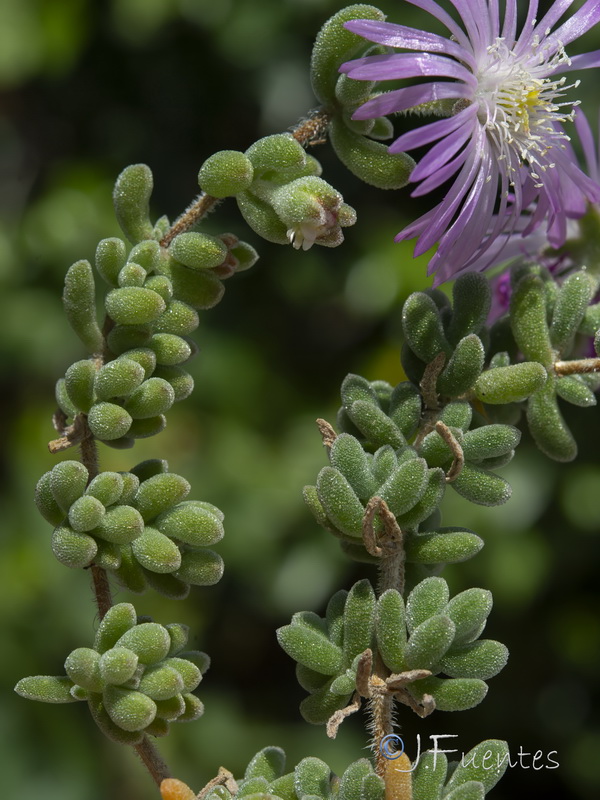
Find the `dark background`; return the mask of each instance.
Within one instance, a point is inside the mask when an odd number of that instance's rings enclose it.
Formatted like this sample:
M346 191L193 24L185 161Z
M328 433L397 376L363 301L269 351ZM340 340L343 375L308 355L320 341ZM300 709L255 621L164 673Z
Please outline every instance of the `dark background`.
M67 571L50 555L50 529L31 502L36 479L56 462L47 452L55 381L82 352L68 328L59 304L63 273L73 260L92 257L99 238L118 234L111 207L112 182L126 164L144 161L155 171L154 212L175 217L197 193L196 172L205 158L218 149L244 149L261 136L285 130L314 105L307 70L314 33L342 4L325 0L3 0L0 30L0 298L3 435L0 508L3 548L0 564L0 611L2 700L0 766L3 796L28 800L136 800L157 794L132 753L103 739L83 705L53 707L24 701L11 688L23 674L59 674L68 651L90 644L97 621L86 571ZM223 764L239 776L253 754L268 743L285 747L290 768L306 755L320 756L340 775L350 762L367 754L362 713L345 722L335 742L301 720L297 707L304 694L295 682L293 664L276 646L274 631L300 609L322 610L329 596L369 572L347 561L302 505L301 487L312 482L325 461L314 419L335 416L340 381L350 371L396 383L403 378L398 359L400 302L413 290L427 286L424 258L412 261L412 245L394 245L393 234L433 201L417 206L407 192L378 192L358 183L323 146L318 151L326 177L358 211L359 221L336 251L315 247L306 254L257 240L228 200L207 222L205 231L233 231L261 250L257 266L229 281L223 303L201 316L195 395L172 410L165 434L137 445L135 453L102 449L103 468L125 469L147 457L160 456L192 481L193 497L217 503L226 513L226 537L218 547L226 562L225 578L216 587L193 590L188 600L177 604L150 593L134 600L140 613L191 625L191 644L209 652L214 662L199 690L207 711L194 725L177 725L159 745L174 773L198 790ZM512 768L491 795L495 798L596 798L600 790L600 722L595 710L600 664L600 605L598 595L600 504L599 430L596 411L566 410L582 449L577 463L558 467L533 450L526 435L515 462L503 471L515 488L512 500L500 509L477 509L448 492L444 522L472 527L487 544L478 558L445 573L453 593L474 585L491 589L496 602L485 634L508 644L512 656L479 708L459 714L437 713L423 723L406 709L399 713L400 731L413 757L418 734L458 734L449 744L464 752L484 738L506 738L514 759L519 751L554 753L558 770ZM430 19L407 4L389 1L380 5L392 21L430 26ZM598 79L584 74L579 96L592 100ZM600 47L597 33L572 50ZM132 599L121 590L115 600Z

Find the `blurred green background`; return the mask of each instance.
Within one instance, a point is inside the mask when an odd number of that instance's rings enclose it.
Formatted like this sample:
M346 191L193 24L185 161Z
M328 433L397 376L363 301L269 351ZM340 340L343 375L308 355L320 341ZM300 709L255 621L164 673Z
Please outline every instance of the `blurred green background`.
M0 771L3 796L23 800L136 800L157 795L132 753L104 740L82 705L52 707L24 701L11 690L24 674L60 673L67 652L90 642L97 622L87 572L67 571L50 555L50 529L33 508L33 485L55 461L48 453L54 382L81 353L60 310L61 279L72 260L92 257L98 238L118 234L111 207L111 184L124 165L144 160L155 171L154 211L174 218L197 193L196 175L201 162L217 149L244 149L258 137L289 128L313 105L307 68L312 40L321 24L344 4L321 0L0 0L0 284L3 446L1 497L0 623L3 633ZM191 625L193 645L209 652L214 662L198 692L206 705L205 717L192 725L176 725L160 746L174 773L198 790L222 764L238 775L256 750L270 743L286 748L290 767L309 754L321 757L338 773L367 751L361 712L347 721L334 742L299 718L298 705L304 694L295 682L293 664L277 647L273 631L299 609L322 611L329 595L369 572L348 562L303 506L300 492L325 462L314 418L335 418L340 381L350 371L395 382L401 379L399 303L412 291L427 286L424 259L411 260L412 246L393 245L393 235L422 209L407 193L376 193L345 172L325 145L317 152L328 178L358 211L359 221L336 251L316 247L306 254L260 241L246 229L230 200L206 221L208 232L234 231L260 249L261 259L253 269L230 280L222 304L204 315L197 336L201 352L192 365L197 391L170 414L167 432L124 453L103 448L103 467L124 470L146 457L163 456L193 483L193 497L218 504L226 514L226 537L219 547L227 565L219 586L196 590L181 604L150 594L134 599L140 613ZM493 798L598 798L600 791L600 721L596 713L600 662L599 540L600 518L600 430L595 412L568 409L582 450L578 462L558 468L531 448L527 435L514 464L503 470L514 486L514 498L502 509L479 509L448 493L444 523L467 525L483 535L487 545L477 558L445 574L454 593L473 585L491 589L496 601L486 634L507 643L512 656L482 706L461 714L436 714L424 722L403 710L398 719L411 757L416 753L416 734L456 734L450 745L465 751L484 738L506 738L513 752L557 751L558 770L511 769L493 794ZM420 12L394 0L379 4L392 20L419 25ZM595 79L584 76L580 97L593 99ZM600 47L600 32L574 49ZM116 600L132 599L120 590Z

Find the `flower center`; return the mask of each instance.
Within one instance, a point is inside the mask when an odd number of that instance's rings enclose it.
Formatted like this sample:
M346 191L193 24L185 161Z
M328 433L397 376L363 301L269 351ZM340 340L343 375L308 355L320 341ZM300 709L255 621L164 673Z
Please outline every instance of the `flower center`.
M540 180L539 170L543 171L556 165L546 156L553 146L565 147L561 140L570 140L560 127L560 123L573 120L573 109L580 101L557 102L568 89L578 87L579 81L567 86L565 76L556 80L552 77L561 63L571 63L562 46L549 58L536 36L526 51L518 53L508 48L503 39L499 38L487 48L486 55L477 74L478 84L475 99L478 104L478 118L484 126L497 154L498 160L506 162L506 172L513 184L515 174L520 166L525 163L534 168L529 172L535 180Z

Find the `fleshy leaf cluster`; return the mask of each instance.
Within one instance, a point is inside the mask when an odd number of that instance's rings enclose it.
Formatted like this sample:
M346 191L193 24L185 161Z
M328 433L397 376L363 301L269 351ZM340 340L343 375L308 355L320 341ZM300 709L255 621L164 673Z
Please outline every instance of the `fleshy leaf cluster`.
M204 191L217 197L235 196L240 210L247 224L258 234L269 241L281 244L292 244L297 249L309 249L314 243L330 247L338 246L343 240L342 228L355 224L355 211L343 201L342 195L321 178L321 164L311 155L307 154L301 144L290 134L276 134L259 139L244 153L236 151L221 151L212 156L201 166L198 182Z
M313 90L329 118L328 132L331 143L338 157L349 170L363 181L382 189L398 189L406 185L415 163L413 159L404 153L390 154L386 145L381 142L393 136L393 126L387 117L368 120L353 120L352 115L360 105L372 96L375 83L368 81L357 81L339 73L339 65L352 58L385 54L385 48L371 45L362 38L344 28L344 23L353 19L385 20L385 15L378 8L363 4L355 4L344 8L327 21L317 36L311 60L311 79Z
M66 676L33 676L22 679L17 685L16 692L29 699L54 703L87 701L94 720L108 737L120 743L132 745L140 742L145 733L162 737L168 733L170 723L196 720L205 710L201 701L193 694L210 664L209 656L199 651L185 651L189 632L187 626L179 624L163 626L146 618L137 618L132 604L122 603L110 608L100 623L92 648L82 647L71 652L65 662Z
M375 773L368 759L361 759L349 765L340 777L335 775L326 763L315 757L304 758L291 773L285 773L285 752L277 747L266 747L252 758L243 777L234 781L238 791L232 791L233 787L217 786L206 795L206 800L230 800L250 797L254 800L372 800L382 800L386 796L393 796L394 769L396 762L392 759L388 762L385 781ZM485 740L464 754L460 762L449 762L445 753L427 751L421 754L413 772L404 777L408 784L414 800L434 800L442 797L451 800L482 800L500 779L506 770L510 754L507 743L499 740ZM169 795L167 787L161 789L164 800L189 800L196 795L189 788L177 780L178 785L189 790L189 795Z
M122 584L131 591L142 592L149 586L167 596L181 598L187 596L190 585L212 585L220 580L223 570L222 558L208 547L223 538L222 512L214 505L201 501L186 501L191 486L183 477L168 471L167 462L155 459L142 462L127 472L102 472L90 481L87 468L78 461L62 461L41 477L36 488L36 504L43 517L55 526L52 537L52 549L59 562L74 569L94 565L113 572Z
M375 663L379 657L391 673L389 680L397 690L396 697L423 715L435 709L446 711L466 710L480 703L487 693L487 680L495 676L505 665L509 654L506 647L497 641L479 639L492 606L491 594L481 588L468 589L450 599L447 583L440 577L429 577L418 584L409 594L406 602L396 589L388 589L377 599L368 580L357 582L349 592L340 591L331 598L324 619L311 612L296 613L290 624L277 630L280 646L297 662L296 672L299 683L311 694L301 703L300 710L305 720L317 724L327 722L336 711L345 707L355 692L365 696L363 668L365 651L370 650L369 663Z

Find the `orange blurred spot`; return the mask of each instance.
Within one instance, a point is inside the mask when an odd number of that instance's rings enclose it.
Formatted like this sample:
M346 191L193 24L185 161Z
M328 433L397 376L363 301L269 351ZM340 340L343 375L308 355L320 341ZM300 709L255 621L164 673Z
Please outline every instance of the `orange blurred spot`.
M385 788L385 800L412 800L412 787L411 762L404 752L402 755L395 759L386 761L384 778Z
M196 795L188 785L177 779L173 778L163 779L160 786L160 790L163 800L195 800Z

